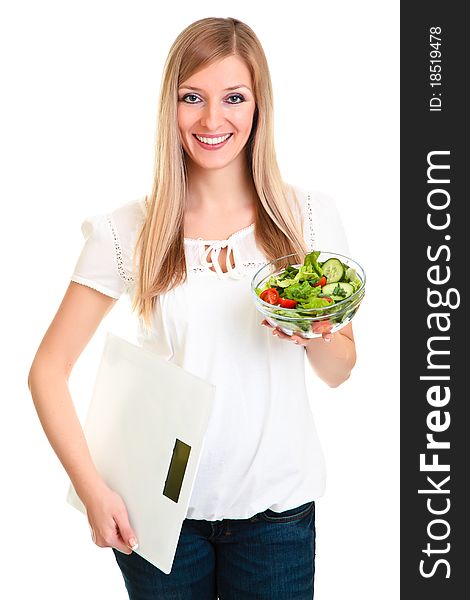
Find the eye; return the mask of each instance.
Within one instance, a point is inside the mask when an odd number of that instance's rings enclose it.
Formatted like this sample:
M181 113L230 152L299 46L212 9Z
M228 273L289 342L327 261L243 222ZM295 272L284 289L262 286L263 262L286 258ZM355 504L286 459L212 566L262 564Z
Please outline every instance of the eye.
M237 97L241 99L241 101L239 102L230 102L230 104L240 104L245 101L245 99L243 95L239 94L233 94L228 98L237 98Z
M183 101L187 100L185 99L191 97L193 98L197 98L198 97L194 94L186 94L179 100ZM186 102L190 104L195 104L195 102Z
M180 100L186 103L191 104L195 104L198 102L188 101L186 100L189 98L197 99L199 97L195 94L192 94L188 93L183 96ZM244 96L240 94L233 94L228 97L229 98L238 98L241 100L238 102L229 102L229 104L240 104L244 102L245 100Z

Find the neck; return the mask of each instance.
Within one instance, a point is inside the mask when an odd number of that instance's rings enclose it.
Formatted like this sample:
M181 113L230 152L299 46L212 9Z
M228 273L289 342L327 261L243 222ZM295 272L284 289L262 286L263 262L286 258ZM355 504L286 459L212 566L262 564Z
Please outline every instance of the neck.
M241 153L238 160L233 161L228 165L219 169L205 169L189 160L187 165L188 183L187 208L192 211L200 211L208 214L223 211L231 212L252 207L255 201L256 193L253 181Z

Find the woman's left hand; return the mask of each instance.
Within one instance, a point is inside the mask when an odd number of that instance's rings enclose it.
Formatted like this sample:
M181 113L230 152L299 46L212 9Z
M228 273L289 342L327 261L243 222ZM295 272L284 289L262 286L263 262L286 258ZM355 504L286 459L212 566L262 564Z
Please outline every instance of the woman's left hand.
M265 318L260 324L273 328L272 334L277 336L281 338L299 345L304 345L302 346L307 347L312 340L317 338L304 338L297 334L288 335L281 331L280 327L273 327ZM325 342L330 342L334 334L327 332L323 332L322 337Z

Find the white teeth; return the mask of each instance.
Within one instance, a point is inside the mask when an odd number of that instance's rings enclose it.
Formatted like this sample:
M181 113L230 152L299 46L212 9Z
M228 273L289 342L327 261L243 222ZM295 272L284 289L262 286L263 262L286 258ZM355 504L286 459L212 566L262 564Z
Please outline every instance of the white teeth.
M204 143L211 145L217 144L222 142L226 140L232 134L228 134L225 136L220 137L216 138L209 138L201 137L196 134L195 135L196 138Z

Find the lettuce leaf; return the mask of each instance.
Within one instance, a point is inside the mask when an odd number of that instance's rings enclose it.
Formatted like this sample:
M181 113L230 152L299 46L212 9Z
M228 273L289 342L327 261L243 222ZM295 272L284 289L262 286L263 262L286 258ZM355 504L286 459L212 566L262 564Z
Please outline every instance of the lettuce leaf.
M286 289L284 291L284 298L292 299L302 303L309 301L311 297L315 297L319 295L321 291L320 286L313 288L306 280L301 283L296 283L291 285Z
M290 268L282 273L280 276L272 276L268 282L269 286L274 287L278 287L283 289L303 281L316 282L319 278L318 273L311 264L307 265L304 265L299 268Z
M323 297L311 297L306 303L304 302L301 304L302 308L306 309L315 308L320 308L331 305L331 302L330 302Z
M362 282L359 277L358 277L355 269L351 267L349 267L346 271L345 273L346 281L352 285L354 289L355 293L360 287L362 283Z
M304 267L310 267L313 272L317 273L319 277L323 276L323 271L322 267L318 264L318 258L322 252L319 251L313 251L305 256L304 263Z

